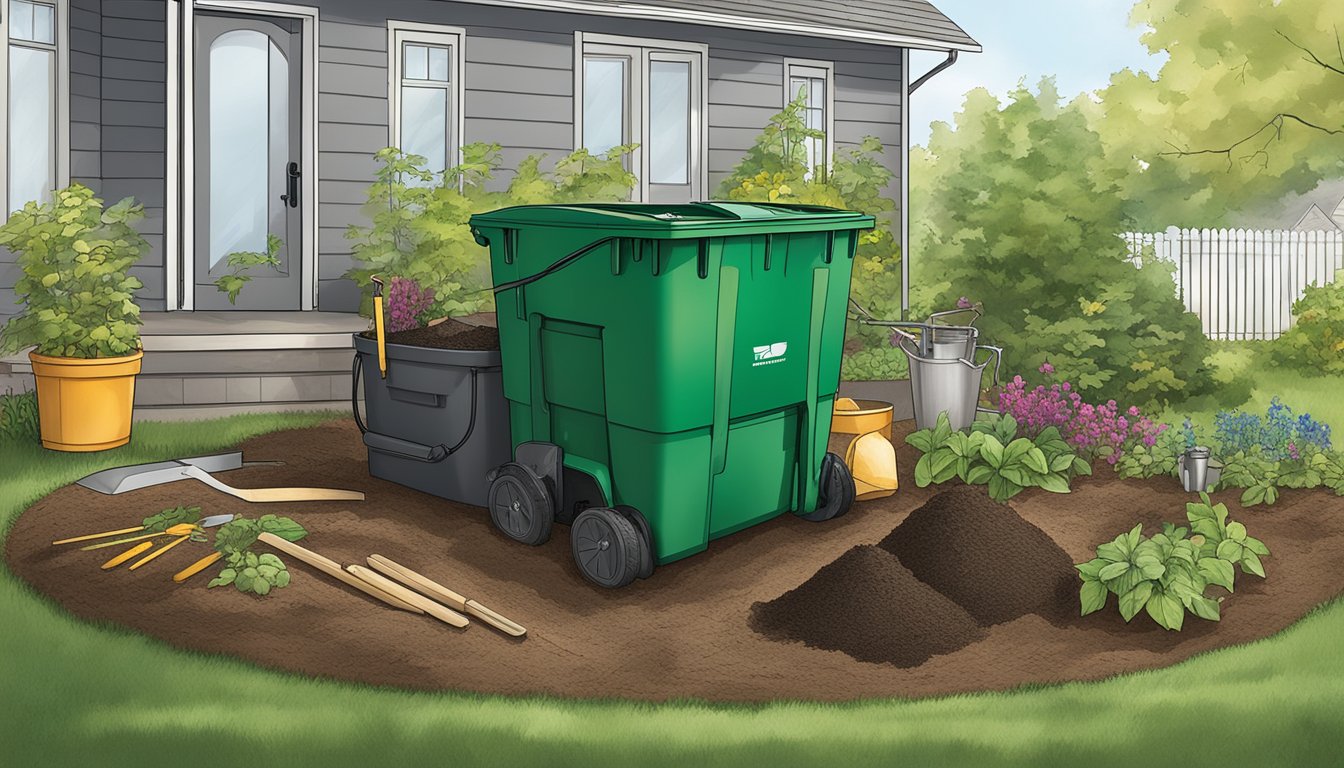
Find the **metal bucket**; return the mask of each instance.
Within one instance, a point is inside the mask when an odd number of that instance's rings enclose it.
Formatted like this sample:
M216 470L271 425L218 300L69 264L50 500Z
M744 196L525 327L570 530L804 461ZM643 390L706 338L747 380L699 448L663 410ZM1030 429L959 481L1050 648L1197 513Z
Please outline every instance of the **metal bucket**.
M990 361L990 356L978 364L974 362L974 353L982 349L990 352L995 362L993 384L998 385L1002 349L986 345L975 345L967 357L947 358L936 357L937 349L923 354L917 339L901 332L900 346L909 359L909 364L916 424L919 429L933 428L941 412L947 412L952 429L968 429L978 412L997 413L991 409L978 408L978 402L984 370Z

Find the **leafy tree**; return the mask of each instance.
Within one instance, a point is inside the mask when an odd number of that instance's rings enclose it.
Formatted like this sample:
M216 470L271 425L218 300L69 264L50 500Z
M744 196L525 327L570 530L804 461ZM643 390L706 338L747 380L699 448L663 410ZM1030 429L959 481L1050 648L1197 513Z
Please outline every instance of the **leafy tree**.
M1344 175L1344 45L1338 33L1339 3L1322 0L1145 0L1134 5L1131 21L1150 28L1140 39L1152 53L1165 51L1169 58L1155 75L1127 70L1115 74L1098 102L1085 105L1114 165L1133 170L1120 184L1130 214L1143 229L1163 228L1174 223L1201 226L1236 225L1235 211L1248 205L1312 189L1320 180Z
M970 92L954 126L935 124L928 148L912 152L913 303L924 312L954 307L961 296L983 304L985 316L979 323L984 339L1004 345L1007 371L1028 371L1050 361L1059 375L1090 395L1137 405L1205 391L1211 383L1203 360L1212 350L1195 317L1187 313L1177 297L1170 267L1157 261L1135 265L1118 234L1128 228L1123 193L1128 169L1113 162L1089 122L1086 96L1063 104L1052 80L1045 79L1034 93L1023 87L1013 91L1006 106L982 88Z
M805 144L808 138L824 138L824 132L807 128L803 116L807 93L802 92L768 123L719 189L719 196L734 200L815 204L860 211L877 217L877 228L861 235L855 258L852 296L878 317L900 317L900 250L894 229L896 204L884 192L893 175L882 160L883 146L875 137L865 137L859 145L837 149L830 167L808 168ZM885 336L863 327L850 329L870 347L885 342Z

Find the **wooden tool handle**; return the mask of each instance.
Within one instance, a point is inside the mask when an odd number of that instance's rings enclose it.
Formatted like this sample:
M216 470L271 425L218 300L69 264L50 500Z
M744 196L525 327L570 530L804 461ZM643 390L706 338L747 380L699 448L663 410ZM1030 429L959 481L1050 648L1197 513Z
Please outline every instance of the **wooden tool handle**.
M197 561L173 576L173 582L180 583L203 570L219 560L223 557L223 553L216 551Z
M526 628L485 607L472 599L466 602L466 613L476 617L511 636L522 636L526 634Z
M153 543L146 541L135 546L118 555L106 562L100 567L104 570L109 570L115 568L139 554L153 547Z
M469 620L461 614L420 594L416 593L377 573L360 565L353 564L346 567L350 573L389 594L421 609L429 615L454 627L463 628L469 625Z
M190 538L190 535L180 537L162 547L147 555L131 565L129 570L135 570L155 559L167 551Z
M323 556L268 532L263 532L258 537L258 541L265 543L282 552L290 555L314 568L394 607L418 614L424 614L423 610L401 600L344 571L337 563Z
M69 538L51 542L53 546L90 540L109 536L133 533L144 530L144 526L137 526L135 527Z
M527 632L524 627L485 607L473 600L468 600L461 595L426 577L381 555L374 554L367 558L370 566L400 582L458 610L481 619L485 623L512 636L523 636Z
M290 502L313 501L361 501L365 499L365 493L358 491L328 488L279 487L275 488L247 489L235 489L247 500L253 502Z
M375 554L366 559L369 565L378 571L434 599L438 600L459 611L466 611L466 598L459 594L383 556Z

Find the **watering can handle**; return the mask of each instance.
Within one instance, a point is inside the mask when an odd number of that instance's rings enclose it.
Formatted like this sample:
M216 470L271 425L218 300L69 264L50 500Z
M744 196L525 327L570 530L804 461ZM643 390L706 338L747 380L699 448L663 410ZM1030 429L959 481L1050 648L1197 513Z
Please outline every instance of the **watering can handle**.
M997 387L1000 383L1000 370L1003 352L1002 348L990 345L977 345L976 350L984 349L990 351L994 354L995 362L993 385Z
M935 318L965 313L969 312L974 314L974 318L970 321L969 325L973 325L982 316L982 312L976 307L968 307L964 308L959 308L937 312L930 314L927 321L928 324L932 325Z

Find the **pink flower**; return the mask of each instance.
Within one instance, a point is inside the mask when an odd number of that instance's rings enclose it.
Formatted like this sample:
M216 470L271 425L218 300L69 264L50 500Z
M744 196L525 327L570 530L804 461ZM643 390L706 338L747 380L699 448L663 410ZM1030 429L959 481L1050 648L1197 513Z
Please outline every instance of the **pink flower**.
M961 296L957 301L956 305L958 309L968 309L972 307L972 303L967 296Z
M1043 374L1053 374L1055 370L1054 366L1047 361L1042 364L1038 369L1039 372Z

